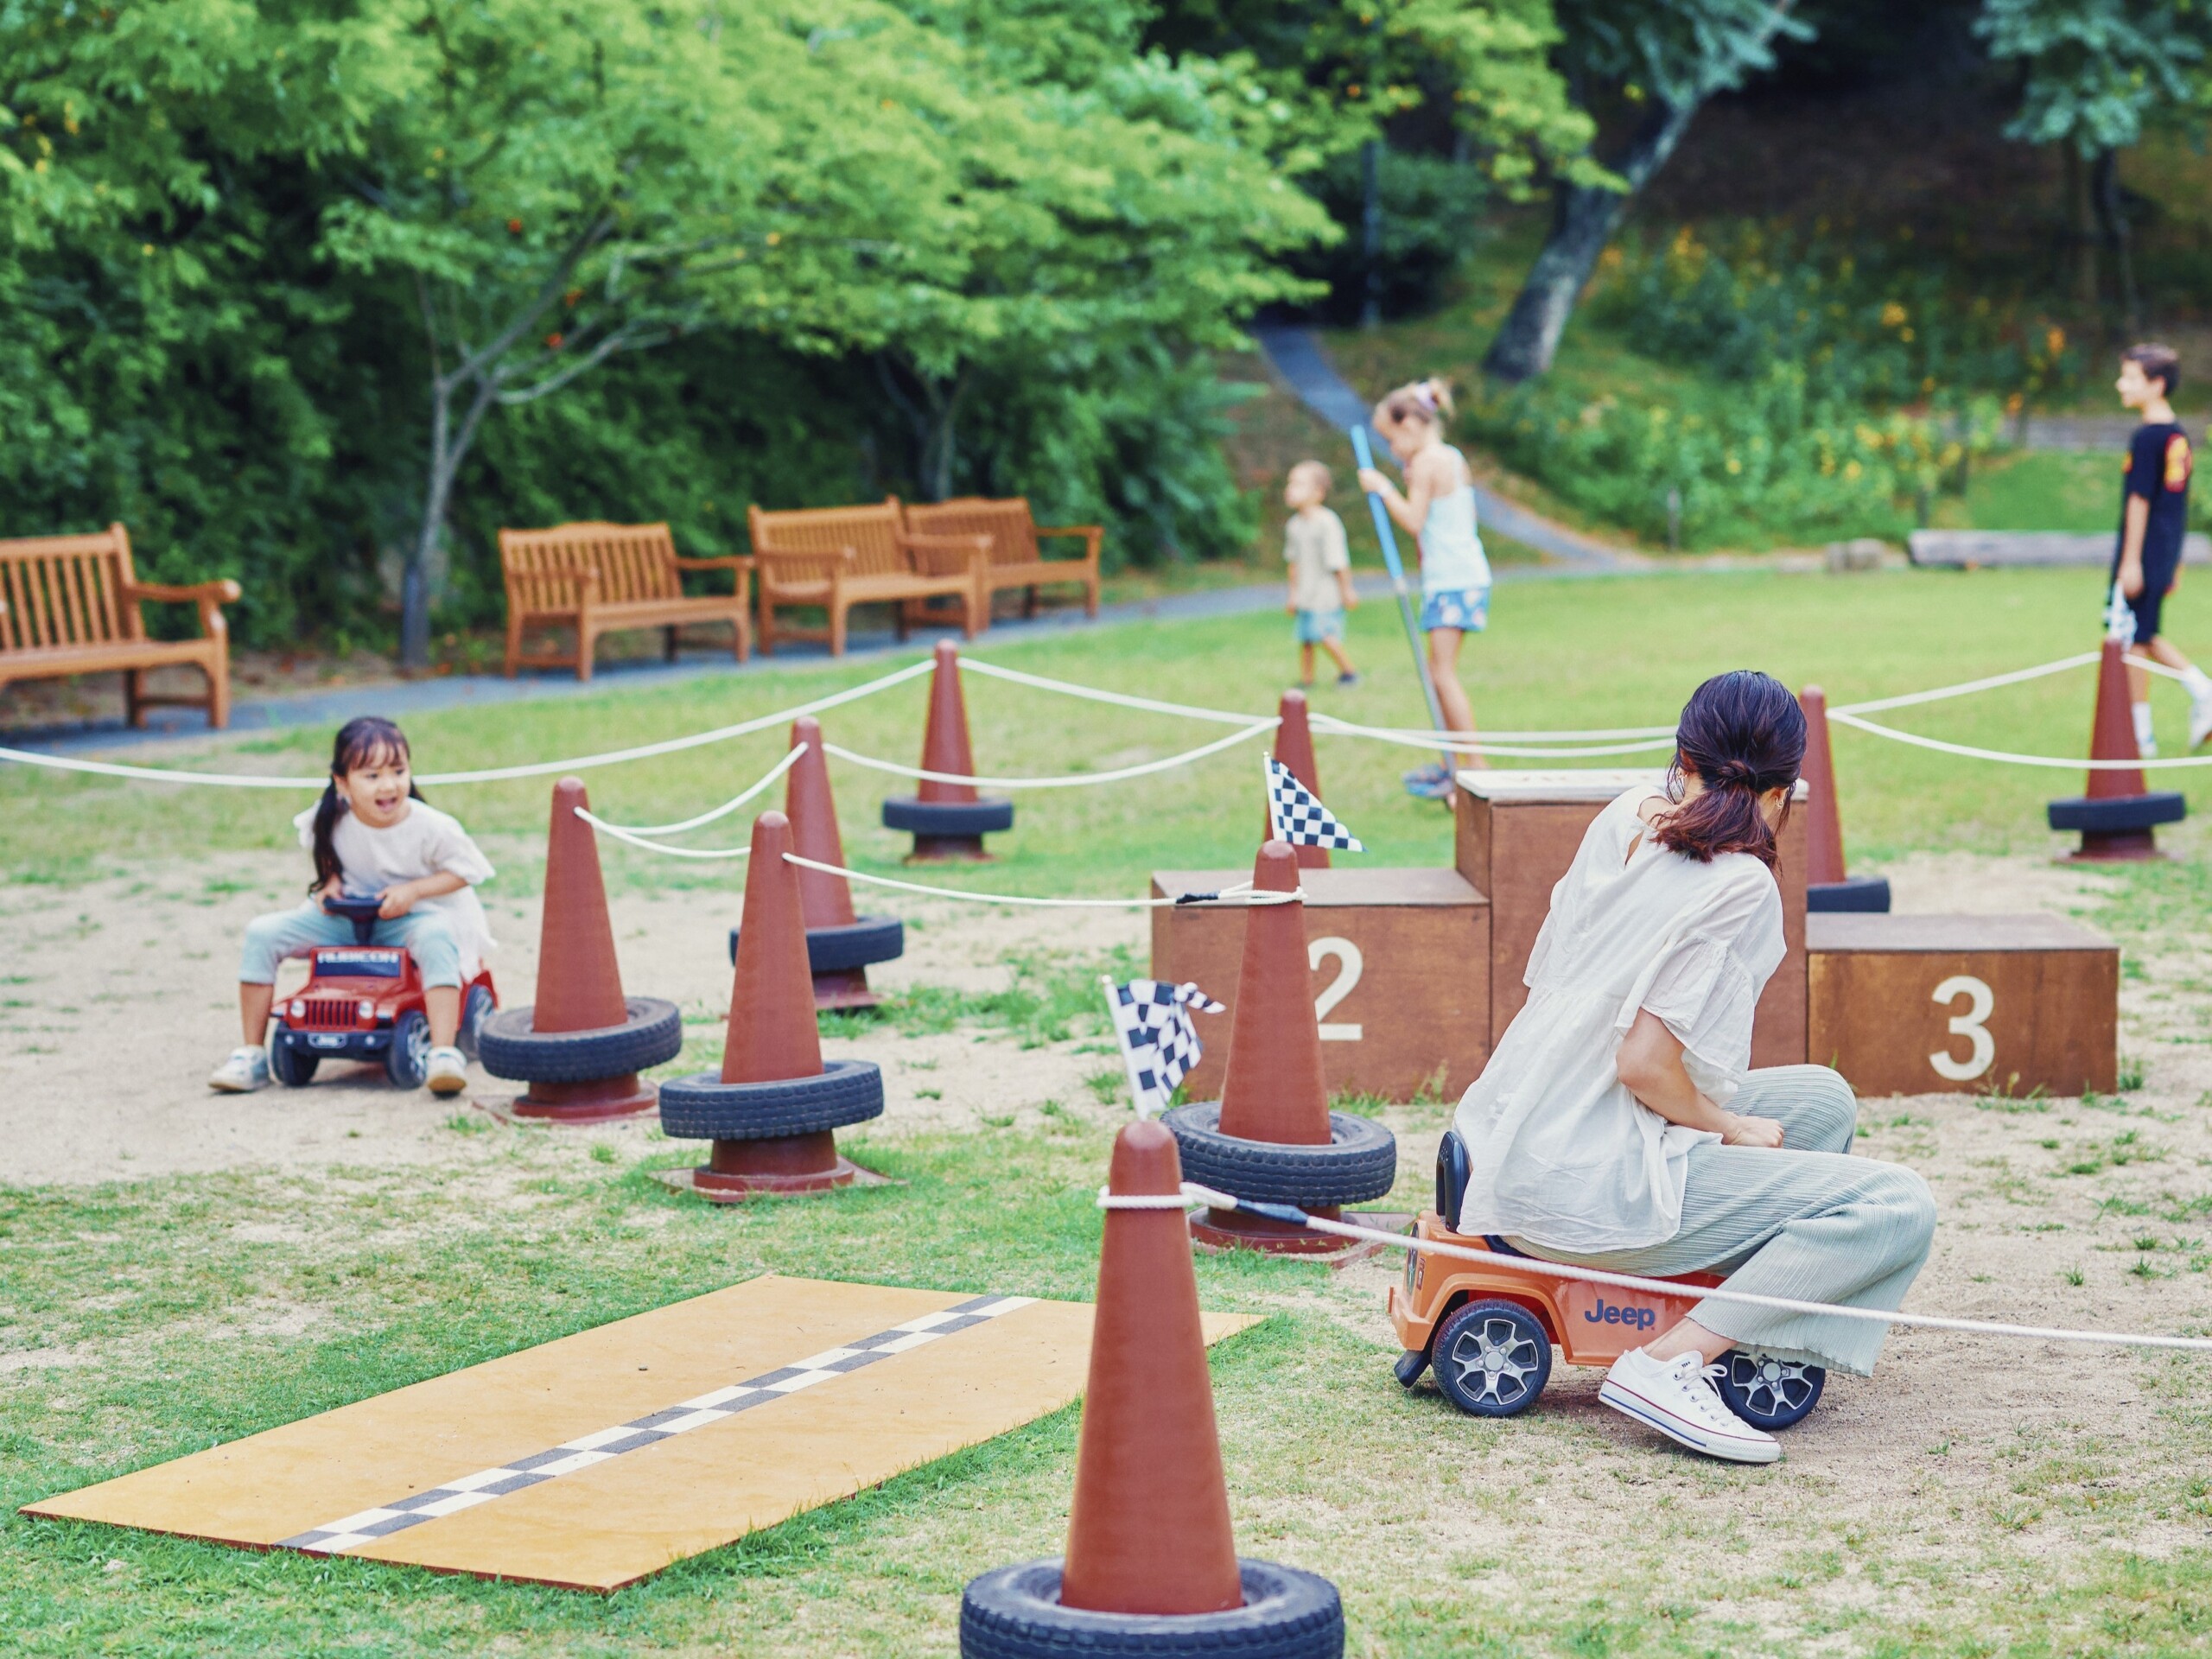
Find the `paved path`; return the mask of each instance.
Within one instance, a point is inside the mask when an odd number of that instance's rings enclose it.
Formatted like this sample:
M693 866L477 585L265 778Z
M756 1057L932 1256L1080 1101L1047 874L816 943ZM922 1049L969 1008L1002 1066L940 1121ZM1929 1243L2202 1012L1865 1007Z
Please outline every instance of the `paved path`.
M1311 330L1289 325L1261 324L1251 331L1273 365L1309 409L1342 430L1365 426L1375 453L1387 455L1388 447L1369 422L1369 404L1339 376ZM1571 565L1597 571L1637 568L1649 563L1646 556L1611 544L1559 524L1477 484L1478 515L1481 526Z

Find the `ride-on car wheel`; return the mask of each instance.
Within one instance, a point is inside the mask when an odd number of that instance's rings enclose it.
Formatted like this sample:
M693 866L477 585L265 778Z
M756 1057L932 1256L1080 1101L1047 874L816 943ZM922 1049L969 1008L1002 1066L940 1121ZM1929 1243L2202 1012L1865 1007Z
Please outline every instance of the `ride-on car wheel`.
M278 1083L289 1087L306 1086L316 1074L320 1056L293 1043L286 1033L280 1031L271 1038L268 1051L271 1074Z
M1725 1357L1717 1382L1718 1391L1731 1411L1748 1424L1769 1432L1793 1426L1811 1412L1823 1392L1826 1373L1824 1368L1735 1350Z
M490 988L479 983L469 988L466 995L456 1036L456 1045L471 1061L478 1060L480 1039L483 1024L496 1009L496 1003Z
M391 1045L386 1054L386 1070L391 1082L397 1087L410 1090L422 1087L426 1078L430 1040L427 1017L422 1010L410 1009L401 1014L395 1021Z
M1440 1389L1461 1410L1478 1416L1503 1417L1516 1414L1535 1402L1547 1383L1552 1360L1550 1339L1536 1317L1517 1304L1502 1300L1468 1303L1454 1310L1439 1327L1432 1345L1432 1363Z

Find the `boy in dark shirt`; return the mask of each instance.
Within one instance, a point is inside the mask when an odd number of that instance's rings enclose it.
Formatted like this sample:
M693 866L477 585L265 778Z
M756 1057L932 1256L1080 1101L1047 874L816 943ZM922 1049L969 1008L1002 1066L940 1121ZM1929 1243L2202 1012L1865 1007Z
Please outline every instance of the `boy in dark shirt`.
M2190 442L2169 401L2179 381L2177 353L2164 345L2139 344L2124 352L2116 390L2124 405L2139 412L2142 422L2132 437L2125 476L2122 518L2112 569L2109 619L2124 632L2132 625L2129 671L2133 721L2139 749L2146 759L2156 754L2145 660L2154 660L2179 672L2191 698L2188 746L2193 750L2212 737L2212 681L2161 634L2162 603L2178 585L2193 460Z

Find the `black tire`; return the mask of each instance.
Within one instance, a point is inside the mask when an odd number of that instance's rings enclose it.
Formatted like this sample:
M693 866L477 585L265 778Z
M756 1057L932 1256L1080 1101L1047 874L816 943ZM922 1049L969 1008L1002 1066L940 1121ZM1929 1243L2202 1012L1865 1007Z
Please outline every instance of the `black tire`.
M1430 1359L1440 1389L1462 1412L1487 1418L1517 1414L1536 1402L1548 1382L1553 1357L1550 1338L1537 1317L1516 1303L1499 1300L1465 1303L1446 1317L1431 1344Z
M491 1075L512 1081L535 1082L586 1081L626 1076L674 1058L683 1046L682 1020L676 1005L662 998L632 997L626 999L628 1019L620 1026L555 1033L536 1032L531 1026L534 1009L531 1005L499 1010L484 1022L479 1039L479 1059Z
M1811 913L1886 913L1891 910L1891 894L1886 878L1847 876L1841 881L1808 885L1807 891L1807 909Z
M881 821L887 829L933 836L968 836L1009 830L1014 823L1014 803L1006 798L985 798L971 803L925 802L915 798L889 798L882 803Z
M1332 1141L1328 1146L1283 1145L1224 1135L1218 1131L1219 1103L1209 1102L1174 1109L1161 1119L1178 1139L1184 1179L1242 1198L1302 1205L1342 1205L1383 1197L1395 1183L1396 1148L1393 1134L1376 1121L1347 1113L1330 1112Z
M454 1045L473 1062L480 1058L480 1039L484 1024L497 1009L496 1000L487 985L472 985L466 993Z
M302 1087L311 1083L318 1069L320 1056L293 1041L287 1031L280 1029L273 1035L269 1046L269 1058L271 1074L279 1084L288 1087Z
M1730 1351L1716 1385L1724 1402L1736 1416L1756 1427L1770 1432L1792 1427L1812 1411L1821 1397L1826 1378L1825 1368L1752 1355L1738 1350Z
M846 970L898 958L903 954L903 922L899 918L873 915L859 917L853 924L807 929L806 938L810 973L819 974ZM728 934L730 958L734 964L741 929L733 926Z
M1341 1659L1344 1636L1342 1605L1336 1586L1314 1573L1262 1560L1239 1559L1244 1606L1216 1613L1149 1615L1100 1612L1066 1607L1059 1599L1063 1561L1054 1558L995 1569L970 1581L963 1593L959 1648L963 1659L1054 1659L1129 1655L1152 1659Z
M420 1009L408 1009L396 1019L390 1044L385 1052L385 1067L390 1081L397 1087L411 1090L422 1087L427 1077L428 1055L430 1045L428 1016Z
M2152 791L2139 795L2102 798L2075 798L2050 802L2046 811L2052 830L2094 833L2125 833L2183 820L2186 816L2186 801L2182 792Z
M753 1140L812 1134L873 1120L884 1112L883 1084L878 1065L862 1060L841 1059L826 1062L824 1073L816 1077L743 1084L723 1084L715 1071L702 1071L664 1081L659 1088L659 1108L663 1131L674 1139Z

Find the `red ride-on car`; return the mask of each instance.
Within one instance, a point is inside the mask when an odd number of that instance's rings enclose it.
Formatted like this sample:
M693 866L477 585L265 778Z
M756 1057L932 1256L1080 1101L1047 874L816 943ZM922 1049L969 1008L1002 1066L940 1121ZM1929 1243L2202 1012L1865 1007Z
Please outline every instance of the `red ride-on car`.
M299 1087L310 1082L323 1058L381 1062L392 1083L405 1089L420 1088L425 1080L430 1039L423 990L412 955L404 948L372 944L381 899L344 896L323 900L325 910L353 922L356 944L316 947L310 953L310 977L305 987L272 1008L276 1022L268 1042L271 1073L283 1084ZM456 1046L474 1060L482 1023L498 1006L496 990L489 971L482 969L465 985Z

